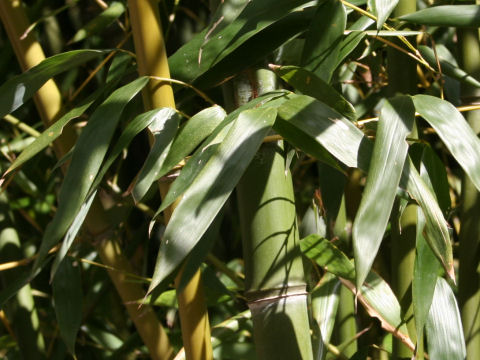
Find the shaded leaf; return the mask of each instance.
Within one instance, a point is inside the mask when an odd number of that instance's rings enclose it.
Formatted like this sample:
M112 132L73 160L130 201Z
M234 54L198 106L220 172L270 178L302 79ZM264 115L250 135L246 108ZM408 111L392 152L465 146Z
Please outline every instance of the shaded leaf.
M377 30L380 30L387 19L395 8L399 0L368 0L368 5L370 9L372 9L373 14L377 17Z
M438 55L438 57L443 75L444 74L460 81L466 83L475 87L480 88L480 82L472 76L467 73L454 64L445 59ZM437 60L434 51L430 48L421 44L418 49L423 57L433 68L438 69Z
M399 19L405 21L417 24L436 26L467 27L480 27L480 6L476 5L442 5L427 8L399 17Z
M319 5L314 17L308 30L302 55L302 65L327 83L329 83L336 66L342 40L346 26L346 13L345 8L341 2L336 0L327 0Z
M211 37L209 33L211 28L206 29L197 35L182 47L169 58L169 63L172 73L172 77L190 83L215 65L255 35L267 28L293 11L302 9L308 1L304 0L268 0L259 2L257 1L249 2L235 20ZM257 54L254 58L258 59ZM272 34L272 40L275 39Z
M370 270L383 238L394 202L408 150L406 138L411 131L413 125L415 112L411 98L406 96L399 96L392 99L386 100L381 111L377 132L365 188L353 226L352 232L354 252L356 261L355 265L357 276L356 285L360 287Z
M75 340L82 321L82 293L81 274L79 265L73 263L72 259L67 257L61 262L52 284L53 290L53 294L54 306L59 328L60 334L71 354L75 355Z
M80 209L77 215L73 221L65 236L65 237L52 265L50 279L53 280L58 269L61 265L66 255L77 235L86 217L94 199L96 195L96 191L94 191L87 199Z
M169 108L164 108L155 115L154 119L148 126L153 138L153 143L150 151L137 177L132 191L132 195L135 202L139 202L145 195L151 186L159 177L159 173L164 163L178 128L180 119L180 115L173 109Z
M351 120L356 120L355 108L340 94L335 89L320 78L307 70L294 66L281 66L283 67L273 69L282 79L297 90L301 91L303 94L311 96L323 102L334 109L347 118Z
M160 248L152 281L149 289L149 293L166 278L179 265L205 232L227 199L256 152L275 120L277 110L267 107L243 111L235 121L222 142L218 146L215 152L188 189L174 211L165 232Z
M426 95L415 95L413 99L416 111L431 125L454 157L467 174L478 190L480 190L480 140L461 114L452 104L444 100L434 97Z
M78 30L74 36L69 42L69 44L77 42L83 40L88 37L92 35L97 34L110 25L119 17L124 13L126 9L124 4L120 2L114 1L109 4L109 7L96 17L89 22L82 28Z
M33 96L34 93L48 80L52 77L60 73L75 67L99 56L106 54L108 51L96 50L76 50L55 55L46 59L36 66L21 74L6 81L0 88L1 97L0 98L0 118L12 112Z
M59 242L70 226L84 202L94 180L99 170L118 122L126 105L148 82L148 78L142 77L118 89L100 105L91 117L78 139L74 149L72 159L61 188L58 199L59 203L57 211L53 219L46 228L34 267L35 270L43 260L52 246Z
M466 350L460 313L454 293L444 278L438 277L436 284L432 304L429 313L426 326L429 355L431 359L440 360L464 360L466 357Z

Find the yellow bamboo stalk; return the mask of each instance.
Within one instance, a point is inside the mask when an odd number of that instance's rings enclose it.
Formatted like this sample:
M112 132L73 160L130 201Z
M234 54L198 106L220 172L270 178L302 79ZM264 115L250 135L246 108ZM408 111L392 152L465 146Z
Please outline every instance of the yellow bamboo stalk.
M140 309L133 302L144 297L143 289L139 284L125 281L125 273L132 272L129 262L123 255L119 246L111 237L107 237L102 241L98 241L96 249L105 265L122 271L109 271L110 276L119 294L126 306L128 312L149 352L152 359L159 360L165 360L173 357L173 351L163 327L150 307L146 306ZM32 33L21 40L22 35L29 26L29 22L20 0L0 0L0 16L4 25L19 62L24 71L36 65L45 59L44 52ZM54 81L50 79L37 93L35 98L36 106L46 127L52 124L56 119L61 110L62 104L61 94ZM89 231L93 234L105 234L111 226L106 217L102 206L97 200L93 205L85 223ZM62 135L57 141L56 152L59 157L66 153L75 141L73 132L66 137Z
M128 5L133 34L139 74L170 79L170 74L162 29L158 12L158 3L153 0L129 0ZM213 358L208 317L200 272L198 271L181 292L177 294L182 332L182 336L187 359L200 360ZM152 81L149 86L143 93L145 108L150 109L164 107L176 108L172 88L169 81ZM168 184L160 184L160 192L164 195L168 189ZM165 216L167 222L173 208L172 207ZM174 281L178 285L182 271Z

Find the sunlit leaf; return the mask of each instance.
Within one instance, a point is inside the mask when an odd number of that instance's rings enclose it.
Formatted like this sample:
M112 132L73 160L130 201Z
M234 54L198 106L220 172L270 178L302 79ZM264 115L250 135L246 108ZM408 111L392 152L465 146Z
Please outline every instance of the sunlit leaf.
M334 109L347 118L351 120L356 120L355 108L340 94L335 89L313 73L312 73L305 69L293 66L284 66L279 68L274 68L274 71L284 80L293 87L303 93L303 94L311 96L323 102Z
M431 307L429 313L426 326L427 334L428 351L431 359L446 360L464 360L466 357L466 350L460 313L454 293L444 278L438 277Z
M341 46L341 42L346 25L346 13L345 8L341 2L336 0L327 0L319 5L306 36L306 39L302 55L302 65L327 83L329 83L336 66L338 54Z
M411 98L406 96L400 96L385 101L381 111L377 132L365 188L357 214L355 218L352 231L357 276L356 285L360 287L370 270L383 238L388 223L403 169L408 150L406 138L411 131L413 125L415 112Z
M480 140L461 114L452 104L446 101L432 96L424 95L415 95L413 99L416 111L431 125L454 157L467 174L478 190L480 190Z
M34 93L48 80L54 76L107 53L107 51L95 50L76 50L52 56L43 61L38 65L21 74L6 81L0 88L1 97L0 98L0 118L12 112L33 96Z
M377 30L380 30L387 19L395 8L399 0L368 0L368 5L369 7L377 18Z
M60 190L58 209L53 219L46 228L34 267L35 270L43 260L52 246L59 242L70 226L85 200L91 186L101 166L117 124L120 119L124 108L130 101L148 83L148 78L142 77L118 89L101 104L91 117L76 143L71 162Z
M273 108L261 107L242 112L237 119L190 187L186 191L174 212L165 231L158 255L154 273L149 292L162 282L179 265L205 232L227 199L256 152L275 120L277 111Z
M417 24L437 26L468 27L480 27L480 6L476 5L442 5L440 6L429 7L410 14L404 15L398 18L401 20Z
M151 186L159 177L159 173L164 163L171 146L174 137L178 129L180 119L180 115L173 109L169 108L165 108L156 115L154 120L148 126L153 138L153 142L152 147L136 179L132 194L134 201L139 202L145 195Z

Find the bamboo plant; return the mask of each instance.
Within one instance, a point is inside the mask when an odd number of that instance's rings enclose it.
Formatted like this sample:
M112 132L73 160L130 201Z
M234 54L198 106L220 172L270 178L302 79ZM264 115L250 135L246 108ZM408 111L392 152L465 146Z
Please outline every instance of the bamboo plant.
M480 186L480 144L473 121L478 105L471 101L480 85L470 54L478 42L478 5L419 3L419 12L411 1L286 0L189 2L60 0L25 4L0 0L0 13L7 35L0 33L5 50L1 54L0 143L1 192L0 241L7 234L17 253L11 256L0 246L2 286L0 290L0 355L6 358L35 357L198 359L375 359L398 358L463 359L476 356L475 317L471 312L477 297L476 260L469 249L475 246L475 198ZM20 305L32 308L32 316L16 317ZM46 129L40 131L34 105ZM20 338L17 330L23 328L28 337ZM55 22L61 31L50 30Z

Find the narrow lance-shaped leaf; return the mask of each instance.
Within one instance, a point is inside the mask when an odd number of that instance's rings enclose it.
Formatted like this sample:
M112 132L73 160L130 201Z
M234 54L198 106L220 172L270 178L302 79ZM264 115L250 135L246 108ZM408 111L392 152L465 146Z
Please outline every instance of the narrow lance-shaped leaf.
M76 50L55 55L46 59L36 66L21 74L6 81L0 88L0 94L3 94L0 98L0 118L12 112L33 96L36 91L48 80L54 76L77 66L90 60L107 53L107 51L95 50Z
M115 1L110 3L108 8L84 26L84 27L77 31L73 38L69 42L70 44L76 42L80 41L94 34L98 33L111 24L119 17L125 12L125 5L120 2Z
M463 70L446 60L439 56L438 55L438 60L440 64L442 73L455 79L473 86L479 88L480 88L480 82L472 76L467 73ZM435 68L437 68L437 59L433 50L426 46L422 45L418 47L418 49L423 57L429 64Z
M400 20L423 25L454 27L480 27L480 6L476 5L442 5L427 8L399 17Z
M153 144L144 164L137 177L135 183L132 193L133 198L135 202L139 202L145 195L151 186L158 178L158 174L165 160L179 125L180 116L174 109L168 108L163 108L157 115L154 121L149 124L149 128L154 140Z
M318 359L324 359L327 352L326 344L329 344L335 322L340 296L341 283L333 274L326 272L319 285L311 291L312 314L319 328L320 336L317 352L315 358Z
M100 95L103 89L99 89L92 94L80 105L76 107L64 115L47 129L31 144L21 153L4 173L3 177L25 163L45 148L61 135L64 127L72 120L83 114L95 101Z
M52 265L50 279L53 280L57 271L61 265L66 255L77 235L86 217L96 195L96 191L94 191L87 199L80 209L78 213L67 232L60 248L56 255L55 259Z
M326 270L339 277L344 285L357 295L359 300L368 312L370 316L378 318L381 322L383 328L396 336L410 348L414 350L414 345L410 338L405 324L402 318L400 305L392 290L384 280L374 272L370 272L365 282L362 286L361 291L357 292L354 282L356 277L354 265L343 252L338 249L329 241L317 235L311 235L306 238L301 240L300 245L302 252Z
M182 47L169 58L169 63L173 78L179 79L190 83L215 65L251 38L266 29L280 19L299 8L303 8L309 1L303 0L267 0L259 2L255 1L249 2L238 17L231 23L210 37L211 28L204 30Z
M302 55L302 65L326 82L329 83L335 69L339 52L342 44L341 42L346 25L346 12L345 8L341 2L336 0L327 0L319 5L314 17L308 30Z
M53 289L53 294L54 306L61 336L67 346L68 351L73 355L75 354L75 342L77 334L81 324L82 316L82 291L81 276L79 264L75 264L70 258L66 258L61 264L52 285Z
M148 291L150 292L178 267L205 232L227 199L253 157L275 120L276 114L276 108L262 107L257 109L248 110L241 113L232 126L225 138L186 192L174 212L165 231L159 252L152 281Z
M356 283L358 289L368 274L380 246L391 212L403 169L408 150L408 145L405 138L411 131L413 124L415 112L411 98L406 96L401 96L386 100L381 112L376 137L365 188L357 214L354 221L352 232L357 278Z
M424 95L415 95L413 99L416 111L431 125L454 157L465 171L478 190L480 191L480 140L458 110L450 103L446 101L432 96Z
M120 136L117 142L113 148L109 153L108 157L105 161L97 175L94 182L93 182L89 192L89 196L95 191L110 167L123 150L128 147L133 138L146 128L147 128L150 123L154 121L163 108L158 108L139 115L130 122Z
M291 95L291 99L278 108L279 117L275 123L275 129L290 142L293 132L295 136L296 146L313 156L317 153L316 149L326 149L340 161L350 167L356 167L365 171L368 169L373 150L372 142L357 128L353 124L325 105L305 95ZM427 241L449 275L454 278L453 260L449 232L442 212L431 191L421 178L409 159L405 164L400 183L400 187L407 190L411 197L418 202L424 212L426 220L425 232Z
M368 5L372 10L374 14L377 18L377 30L380 30L385 22L397 5L399 0L368 0Z
M313 73L305 69L294 66L283 66L281 67L272 69L285 81L296 89L302 92L303 94L311 96L323 102L334 109L347 118L351 120L356 120L355 108L340 94L331 86Z
M84 202L103 160L118 122L126 105L148 83L148 78L142 77L118 89L99 106L90 119L81 134L77 142L73 153L72 160L60 190L58 209L53 219L48 225L44 234L37 258L34 265L34 271L42 263L50 248L61 240L77 214L81 206Z
M429 313L426 326L429 355L431 359L440 360L464 360L466 357L466 351L465 342L460 314L455 296L447 281L438 276L431 307Z
M260 106L268 102L273 106L273 101L283 101L286 94L284 91L277 91L259 96L231 113L218 124L215 129L202 144L201 148L197 150L184 167L177 178L170 187L169 191L163 200L161 205L154 216L150 225L150 229L152 228L156 217L184 193L211 157L219 143L223 141L232 123L238 116L244 110ZM187 138L180 140L180 134L172 146L171 156L167 156L167 161L171 161L178 155L179 147L187 142ZM187 134L182 132L182 137L190 133L190 129ZM166 167L161 172L166 171ZM188 148L190 145L184 145ZM197 136L192 138L195 140Z

